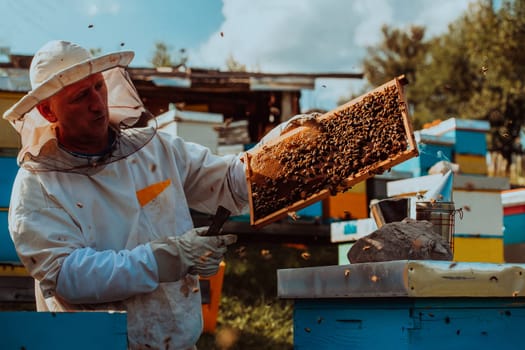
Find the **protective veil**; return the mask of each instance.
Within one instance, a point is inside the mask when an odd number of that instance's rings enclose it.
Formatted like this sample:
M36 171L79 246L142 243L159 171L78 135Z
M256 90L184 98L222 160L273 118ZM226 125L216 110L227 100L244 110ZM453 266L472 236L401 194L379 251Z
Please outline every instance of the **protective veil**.
M97 157L85 157L62 150L57 143L54 126L41 115L36 107L32 109L22 119L10 119L11 123L21 136L22 147L18 157L18 162L22 167L36 171L62 171L84 173L94 172L93 166L112 162L123 158L143 147L155 135L155 128L131 128L140 118L150 114L144 107L132 82L126 70L120 66L102 73L105 79L108 91L108 104L110 115L110 123L114 137L111 150Z
M92 310L127 310L129 345L131 349L157 348L192 349L202 332L201 300L197 276L189 274L177 282L159 283L158 269L149 242L164 237L181 235L194 227L189 208L212 214L220 204L237 214L247 211L247 187L243 165L238 156L217 157L204 147L158 131L151 127L141 128L130 127L146 112L124 68L118 67L104 71L109 94L110 116L114 139L108 152L97 156L77 155L62 149L57 141L53 127L33 108L21 118L7 116L21 135L22 148L18 158L21 167L14 183L9 214L9 229L20 259L35 279L37 309L45 311Z

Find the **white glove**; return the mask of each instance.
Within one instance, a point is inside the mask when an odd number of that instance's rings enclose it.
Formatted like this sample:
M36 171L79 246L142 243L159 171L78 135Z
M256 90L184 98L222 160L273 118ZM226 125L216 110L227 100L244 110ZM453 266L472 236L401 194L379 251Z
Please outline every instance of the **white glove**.
M159 278L159 282L171 282L179 280L188 273L195 274L206 277L216 274L223 257L227 250L227 246L236 242L238 236L234 235L203 236L207 231L209 227L201 227L190 230L178 237L167 237L152 241L150 245L158 266Z

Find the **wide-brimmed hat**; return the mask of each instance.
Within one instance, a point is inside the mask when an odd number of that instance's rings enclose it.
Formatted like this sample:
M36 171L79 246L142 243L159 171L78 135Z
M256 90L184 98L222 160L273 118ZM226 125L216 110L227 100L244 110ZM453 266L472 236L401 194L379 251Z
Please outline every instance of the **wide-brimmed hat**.
M81 80L93 74L103 72L116 67L127 67L135 55L132 51L125 51L112 53L97 57L93 57L89 51L77 44L66 41L57 41L47 42L35 55L31 63L29 74L30 74L31 90L21 99L3 114L3 118L11 121L22 120L25 114L34 108L38 104L59 92L65 87Z

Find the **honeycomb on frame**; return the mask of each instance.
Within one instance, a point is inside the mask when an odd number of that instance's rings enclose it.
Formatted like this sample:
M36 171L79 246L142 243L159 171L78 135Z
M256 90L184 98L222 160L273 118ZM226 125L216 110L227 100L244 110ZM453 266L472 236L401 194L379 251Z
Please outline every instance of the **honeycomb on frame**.
M344 104L331 111L300 123L292 124L283 131L280 136L257 148L246 152L244 157L248 187L250 210L250 222L253 227L258 228L283 218L313 203L335 194L347 190L357 183L388 170L395 165L418 155L417 145L415 141L403 87L408 83L404 76L400 76L367 93Z

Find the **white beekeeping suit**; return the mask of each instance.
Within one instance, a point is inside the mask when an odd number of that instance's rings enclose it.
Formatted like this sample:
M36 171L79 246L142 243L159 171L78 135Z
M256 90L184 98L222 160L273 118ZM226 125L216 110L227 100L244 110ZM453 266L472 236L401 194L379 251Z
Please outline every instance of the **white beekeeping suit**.
M37 308L44 311L91 310L127 310L129 347L133 349L153 348L186 349L193 348L202 331L201 298L196 274L188 273L174 282L161 282L161 272L151 242L168 237L180 237L194 227L189 208L212 215L220 204L229 209L235 215L246 211L248 202L244 167L238 156L217 157L206 148L157 131L153 128L130 128L145 110L125 70L134 55L130 52L121 52L94 58L77 45L65 42L51 42L36 54L31 67L32 91L3 115L21 134L22 146L18 159L21 167L14 183L9 214L9 229L19 257L35 280ZM114 137L111 147L104 154L86 156L65 150L57 140L53 126L42 117L35 106L70 84L98 72L104 72L109 95L110 119ZM57 45L70 52L73 62L62 62L64 69L54 68L55 74L41 72L51 60Z

